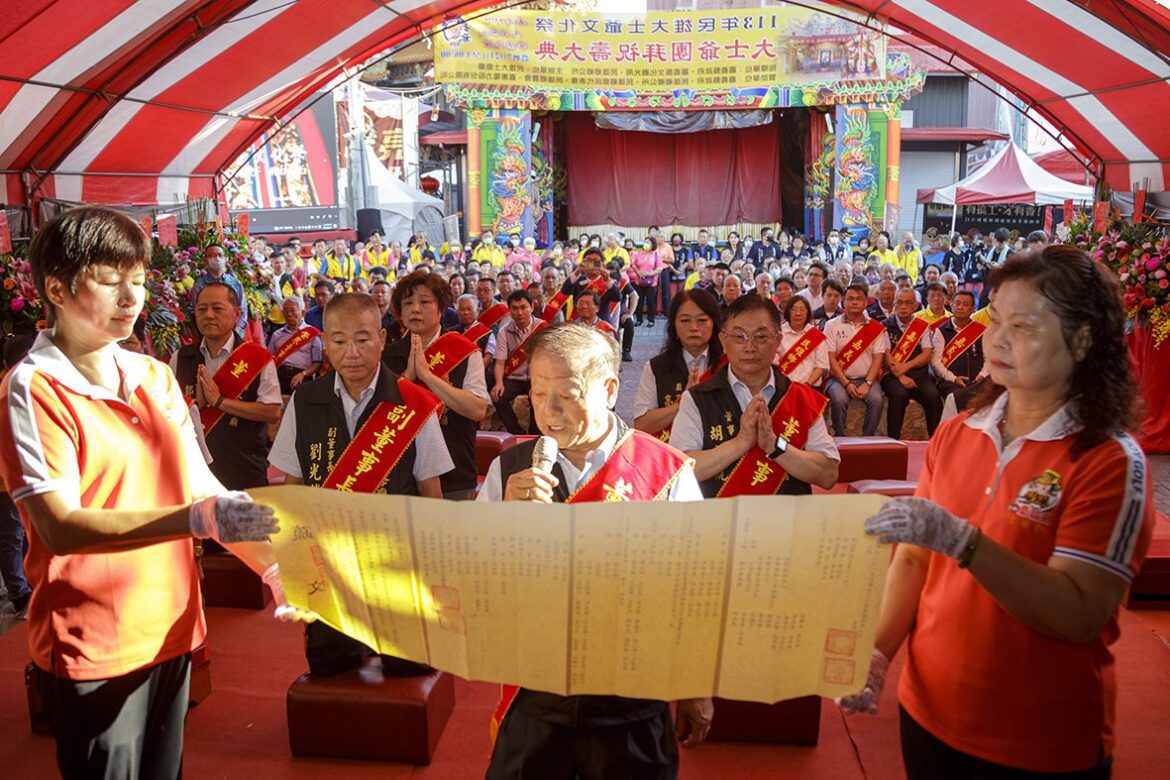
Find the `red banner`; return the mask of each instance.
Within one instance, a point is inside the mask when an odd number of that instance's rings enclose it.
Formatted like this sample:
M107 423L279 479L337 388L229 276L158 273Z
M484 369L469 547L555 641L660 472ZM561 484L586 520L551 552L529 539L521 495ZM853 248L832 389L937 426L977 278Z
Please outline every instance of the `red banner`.
M268 362L272 360L272 356L262 344L254 341L244 341L232 352L213 376L213 380L223 397L229 400L239 400L240 395L257 379ZM204 406L200 411L205 436L210 434L214 427L226 414L220 409Z
M432 372L441 378L446 379L450 372L463 363L470 355L478 350L478 346L464 335L452 331L444 334L437 339L425 351L425 355Z
M482 348L481 341L491 332L491 328L504 316L508 314L508 304L500 303L492 306L485 310L471 326L465 332L463 336Z
M1145 219L1145 207L1147 199L1147 192L1144 188L1134 191L1134 200L1132 220L1134 224L1141 224Z
M11 237L9 224L6 212L0 208L0 253L12 253L12 248Z
M277 351L274 356L274 362L276 367L280 367L289 357L311 342L315 338L321 335L321 332L313 326L304 326L285 342Z
M885 330L884 325L876 319L871 319L855 336L837 356L837 360L842 372L846 371Z
M788 390L772 412L771 418L773 432L787 440L792 447L803 448L807 442L810 428L823 413L829 399L802 383L791 383ZM736 464L715 497L733 497L743 495L774 495L779 490L787 476L786 472L759 447L753 447Z
M988 309L984 308L974 314L971 321L962 330L958 331L955 337L946 346L941 357L941 362L948 369L952 363L968 349L980 340L986 330L989 319Z
M157 226L159 243L164 246L178 246L177 220L175 215L162 215L158 217Z
M541 319L547 322L551 322L559 312L563 309L570 299L568 295L562 291L558 291L549 301L544 308L541 314Z
M323 484L324 488L347 492L366 493L376 492L414 440L431 414L439 411L442 405L438 398L425 389L400 377L397 384L403 400L402 404L380 402L343 452Z
M513 373L525 364L528 358L527 349L531 341L539 332L548 327L548 323L543 321L537 321L533 328L517 346L507 358L504 368L504 375L505 377Z
M140 225L143 231L148 238L152 237L153 229L153 219L150 215L146 215L139 218Z
M809 330L789 348L781 358L778 365L782 374L789 375L798 367L803 360L809 358L826 338L823 332L814 327Z
M902 363L907 360L923 337L930 329L930 323L924 318L915 315L892 350L890 356L891 362Z
M1108 219L1109 201L1098 201L1094 203L1093 212L1093 230L1097 232L1103 233L1107 230L1108 224Z
M1063 224L1067 226L1071 224L1074 218L1074 207L1072 199L1067 199L1064 201Z
M237 231L242 235L246 237L250 236L250 215L247 213L239 213L236 217L236 221Z

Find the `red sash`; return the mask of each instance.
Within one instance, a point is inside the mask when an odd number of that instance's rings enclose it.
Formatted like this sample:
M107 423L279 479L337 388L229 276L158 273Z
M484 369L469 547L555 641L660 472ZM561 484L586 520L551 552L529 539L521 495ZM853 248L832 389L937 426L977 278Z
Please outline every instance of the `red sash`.
M527 348L530 342L539 332L548 327L548 323L543 321L537 321L535 326L517 346L507 358L504 367L504 376L506 377L517 370L524 365L528 357L527 352Z
M493 326L509 312L507 304L499 303L490 307L481 314L475 323L468 327L463 335L482 349L484 345L482 341L489 335Z
M715 372L721 369L727 362L727 356L722 356L717 366L709 367L697 378L696 384L701 384L711 379ZM669 426L651 435L663 442L669 442L671 427ZM678 401L677 399L672 403L665 405L670 406L677 405Z
M783 436L793 447L802 448L807 442L810 428L822 414L829 399L802 383L790 383L790 387L771 414L772 429L777 436ZM779 490L787 476L786 472L759 447L753 447L738 461L715 497L731 497L743 495L774 495Z
M805 359L810 357L826 338L823 332L814 327L812 327L788 349L781 358L778 364L780 371L786 375L790 375Z
M430 414L440 412L442 405L438 398L423 388L400 377L396 383L404 403L380 402L342 453L323 483L324 488L348 492L373 493L377 491L421 430Z
M274 355L274 360L275 366L279 368L289 357L311 342L315 338L321 335L321 332L313 326L305 326L299 330L288 340L280 347Z
M608 321L599 317L597 322L593 328L611 337L617 338L617 329L612 326Z
M225 399L236 401L260 375L265 366L272 360L272 356L262 344L252 341L244 341L233 351L213 376L213 380ZM210 407L201 407L200 412L205 436L209 435L215 426L226 415L222 410Z
M942 354L941 361L944 366L949 368L952 363L968 349L981 339L987 328L989 317L988 310L984 308L974 314L971 320L946 346Z
M449 331L438 338L424 351L432 372L445 380L449 373L460 365L478 350L478 346L464 335Z
M903 363L908 359L925 334L931 329L930 323L925 318L915 315L890 353L890 361L898 363Z
M610 280L608 276L603 273L588 284L582 292L593 292L599 295L603 295L608 289ZM574 309L569 319L574 320L578 319L578 312Z
M567 499L566 503L637 501L656 501L665 500L671 488L689 459L680 451L664 445L648 434L629 429L619 441L605 464ZM491 717L490 734L493 744L509 709L519 691L519 686L502 685L500 699Z
M884 324L875 319L871 319L837 355L837 361L842 372L846 371L885 330Z
M540 318L547 322L551 322L559 312L563 309L571 297L562 291L558 291L549 301L543 310Z

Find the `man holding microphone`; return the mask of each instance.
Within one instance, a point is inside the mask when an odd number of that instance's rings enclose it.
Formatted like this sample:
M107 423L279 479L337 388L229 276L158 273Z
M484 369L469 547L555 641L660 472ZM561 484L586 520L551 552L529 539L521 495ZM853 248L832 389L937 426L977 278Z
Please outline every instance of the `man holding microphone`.
M690 501L702 499L689 457L650 435L630 429L610 410L618 395L620 358L616 342L599 331L575 323L550 327L534 338L529 355L530 394L535 422L546 435L507 450L491 464L477 501L533 501L538 503L604 501L615 486L623 486L622 500ZM564 696L505 686L493 719L496 742L487 775L490 780L525 777L656 778L677 776L679 758L668 702L609 696ZM678 701L674 732L686 748L699 744L707 735L714 715L710 698Z

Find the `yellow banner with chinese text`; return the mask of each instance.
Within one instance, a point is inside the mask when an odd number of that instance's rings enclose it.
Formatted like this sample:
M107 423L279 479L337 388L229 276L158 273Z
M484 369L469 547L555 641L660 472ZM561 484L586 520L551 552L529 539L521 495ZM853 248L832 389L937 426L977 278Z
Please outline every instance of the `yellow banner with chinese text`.
M725 10L635 14L609 14L520 10L502 11L469 21L456 20L440 25L435 40L435 80L450 84L488 84L519 89L645 91L744 89L884 78L885 38L879 31L807 8L771 7Z

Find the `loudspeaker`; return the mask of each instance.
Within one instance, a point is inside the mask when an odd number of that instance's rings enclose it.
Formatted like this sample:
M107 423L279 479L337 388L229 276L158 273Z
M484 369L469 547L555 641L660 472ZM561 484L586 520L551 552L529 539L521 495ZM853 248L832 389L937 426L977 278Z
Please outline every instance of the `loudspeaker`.
M356 211L357 225L357 232L360 240L366 241L371 233L376 231L386 238L382 224L380 210L376 209L360 209Z

